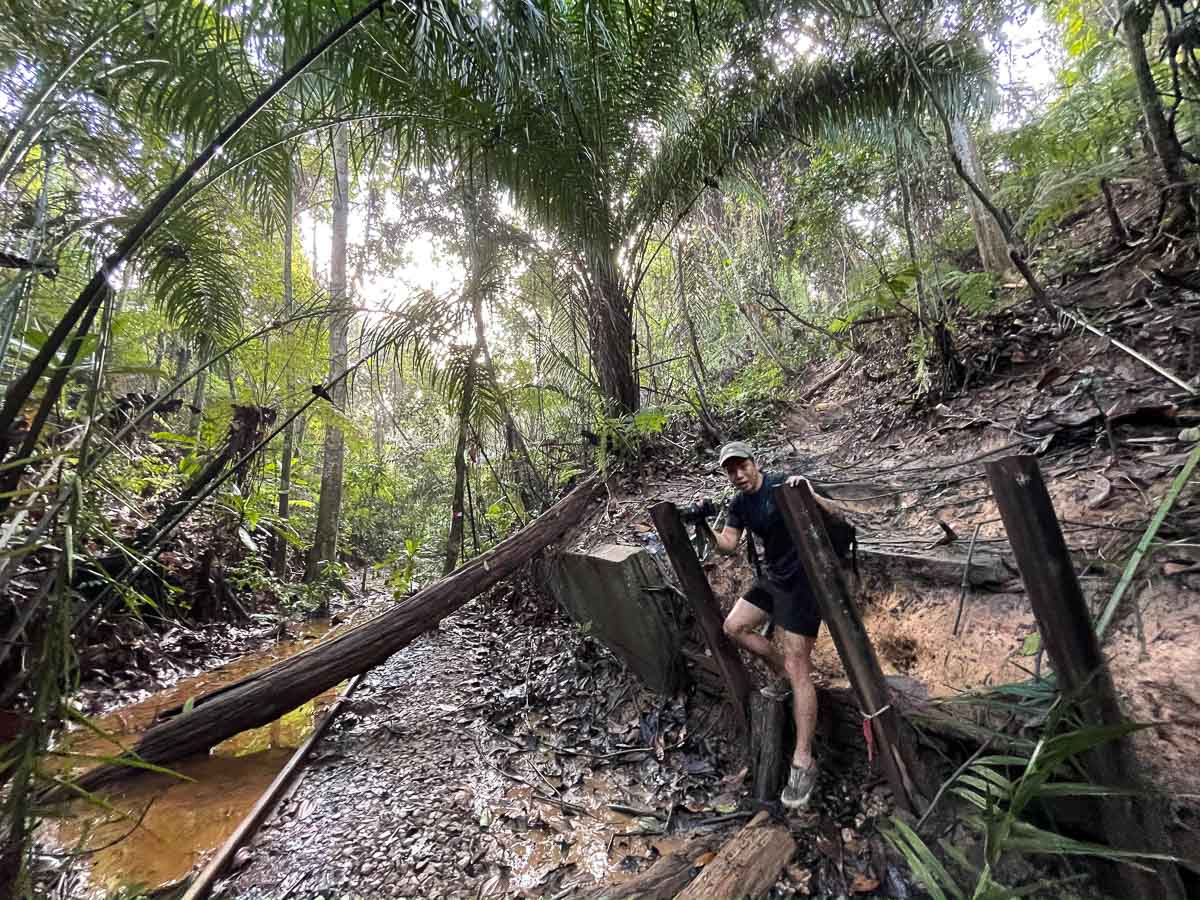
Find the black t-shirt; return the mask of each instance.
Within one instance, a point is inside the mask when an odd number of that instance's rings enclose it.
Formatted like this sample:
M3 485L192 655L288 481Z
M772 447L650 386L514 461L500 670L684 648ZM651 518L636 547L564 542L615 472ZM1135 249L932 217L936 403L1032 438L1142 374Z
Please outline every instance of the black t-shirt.
M739 492L729 504L727 523L728 527L743 529L747 528L762 541L765 573L774 580L790 580L804 572L794 544L774 497L775 488L784 483L788 476L781 474L770 474L763 472L763 482L758 491L751 493Z

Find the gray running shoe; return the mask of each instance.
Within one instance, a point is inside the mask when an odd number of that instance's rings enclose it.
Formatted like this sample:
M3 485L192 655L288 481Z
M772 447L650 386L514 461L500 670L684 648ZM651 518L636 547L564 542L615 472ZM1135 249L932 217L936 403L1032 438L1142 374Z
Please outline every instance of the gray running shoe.
M817 782L818 768L815 761L803 770L793 766L790 770L789 780L781 795L781 801L784 806L794 810L807 808Z

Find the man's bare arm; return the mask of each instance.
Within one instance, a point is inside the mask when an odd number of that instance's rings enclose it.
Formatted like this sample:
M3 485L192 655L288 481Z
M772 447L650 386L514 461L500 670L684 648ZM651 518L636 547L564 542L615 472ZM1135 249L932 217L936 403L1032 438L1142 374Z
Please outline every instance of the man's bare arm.
M709 536L718 552L729 556L736 552L742 533L742 529L725 526L720 533L715 533L706 521L703 525L709 530Z
M795 487L802 483L808 483L813 497L817 504L827 512L840 514L840 510L825 498L820 495L812 485L804 476L798 475L791 475L785 480L785 484L790 487Z

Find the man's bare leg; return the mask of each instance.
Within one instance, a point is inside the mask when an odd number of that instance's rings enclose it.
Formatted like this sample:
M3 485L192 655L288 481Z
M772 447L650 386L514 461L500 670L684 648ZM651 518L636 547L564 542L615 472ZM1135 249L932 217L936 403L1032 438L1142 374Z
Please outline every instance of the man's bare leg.
M758 629L768 620L768 614L744 598L739 598L724 622L724 631L734 642L751 653L765 660L773 671L783 677L790 677L786 671L784 654L777 649L771 640L757 633Z
M792 767L806 769L813 764L812 743L817 721L818 706L816 692L812 677L813 669L811 655L816 639L781 629L784 669L792 687L793 709L796 733L796 743L792 760Z

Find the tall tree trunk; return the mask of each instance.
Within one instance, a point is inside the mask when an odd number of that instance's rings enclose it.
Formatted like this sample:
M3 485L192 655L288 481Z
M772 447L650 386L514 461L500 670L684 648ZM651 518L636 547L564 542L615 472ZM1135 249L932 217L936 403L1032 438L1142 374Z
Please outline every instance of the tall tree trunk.
M172 355L173 367L173 380L178 380L186 373L188 365L190 361L190 350L185 344L176 346Z
M694 363L702 380L707 381L708 374L705 368L694 323L687 303L683 268L684 250L683 242L677 243L676 258L680 307L681 314L684 319L693 353Z
M289 421L285 428L282 438L278 495L278 516L280 523L272 550L272 570L277 577L282 578L286 575L288 543L283 534L289 518L290 493L295 421ZM288 187L283 236L283 297L286 317L291 315L293 304L293 253L295 186L294 172ZM291 396L293 385L291 378L285 375L285 396ZM283 412L286 421L290 412L286 408Z
M191 404L188 428L188 434L194 438L198 439L203 422L206 390L209 371L206 367L196 377ZM205 362L212 354L212 342L207 338L202 338L197 350L197 358Z
M159 372L162 368L166 344L166 339L164 333L160 331L157 335L156 340L156 349L153 367L155 373ZM153 395L157 395L159 388L159 374L154 374L150 376L148 387L148 392Z
M443 574L447 575L454 570L463 546L464 528L464 500L467 474L465 452L474 400L479 357L483 343L482 296L484 277L491 255L480 234L483 225L479 202L472 184L468 181L463 194L464 215L467 221L469 265L467 292L471 304L475 329L475 341L469 351L458 416L458 428L454 464L455 479L451 507L451 519L447 540Z
M458 420L458 432L454 462L455 480L452 502L450 527L447 542L443 574L447 575L454 570L463 540L465 480L467 472L465 454L466 445L474 396L477 365L478 343L471 348L461 399Z
M349 206L348 133L345 124L335 128L333 139L334 184L332 218L332 242L330 262L330 299L333 306L329 332L330 377L334 377L347 369L349 315L346 274ZM343 432L337 424L331 421L325 433L321 483L314 543L308 557L305 575L306 582L318 577L324 565L335 560L340 519L345 445ZM340 411L346 408L348 386L344 378L332 389L333 406Z
M526 485L533 488L540 502L545 503L549 494L549 489L534 465L523 434L517 426L501 385L500 386L484 330L482 316L482 304L475 304L473 310L477 341L480 351L481 361L493 387L505 426L506 448L511 455L514 451L519 455L523 470L521 481L523 498L527 491Z
M796 374L794 370L790 368L766 337L759 324L743 303L737 301L736 306L764 350L779 367L786 377L791 377Z
M632 303L620 278L614 261L593 267L591 294L587 307L588 321L593 362L604 399L613 414L624 415L637 411L639 405L639 390L632 363L633 334Z
M1182 148L1164 113L1146 52L1145 38L1153 13L1153 8L1143 15L1140 4L1130 2L1125 4L1121 22L1121 29L1137 85L1140 105L1161 185L1172 192L1176 198L1182 197L1186 180L1183 167Z
M984 269L988 272L999 275L1012 269L1004 234L1000 227L983 203L973 193L968 192L969 210L977 246ZM976 140L965 122L959 118L951 122L951 132L955 149L968 175L981 190L987 191L987 180L982 165Z
M708 377L704 365L694 322L691 316L686 294L683 266L684 248L681 240L676 247L676 267L678 279L678 292L680 311L686 327L693 354L689 358L689 366L697 391L697 395L700 406L700 422L703 430L714 444L721 443L722 436L708 402L704 383Z
M916 273L917 313L918 326L921 332L925 333L925 317L928 307L924 283L924 275L918 260L915 237L911 219L911 183L908 179L904 169L898 131L894 132L895 158L901 214L911 262ZM853 337L853 328L850 333Z

